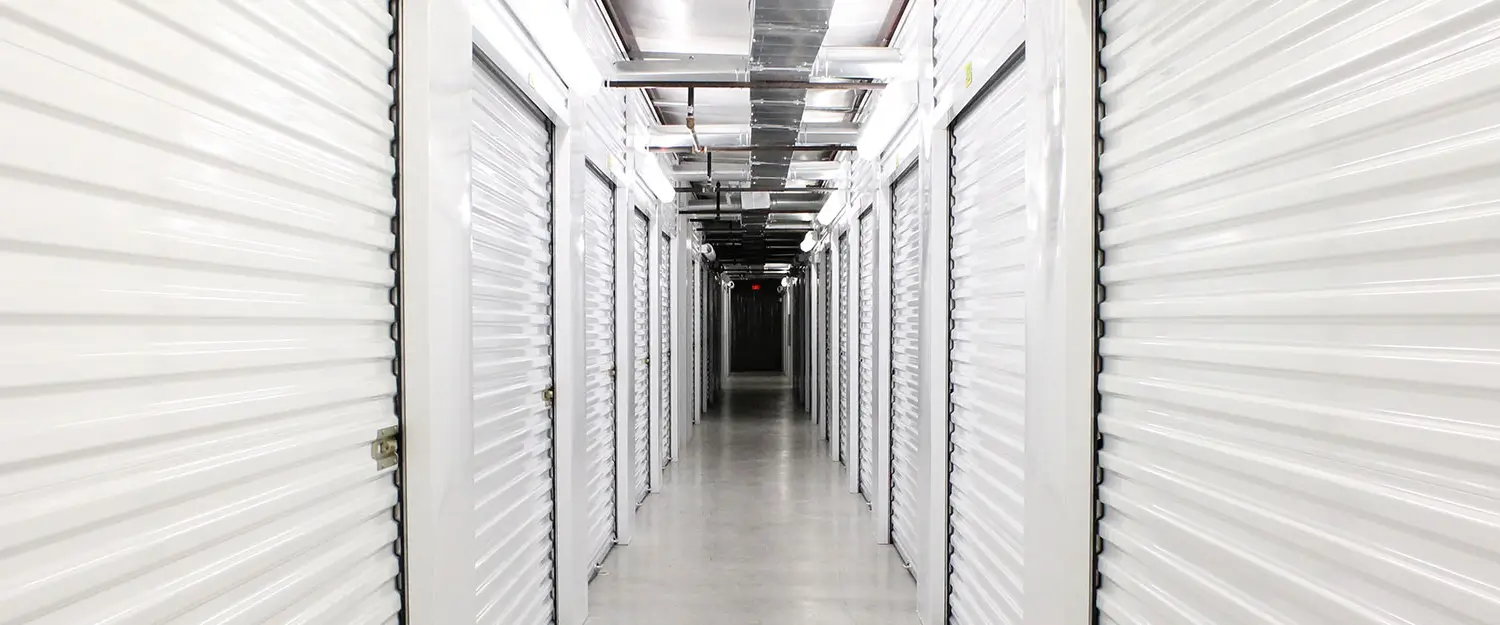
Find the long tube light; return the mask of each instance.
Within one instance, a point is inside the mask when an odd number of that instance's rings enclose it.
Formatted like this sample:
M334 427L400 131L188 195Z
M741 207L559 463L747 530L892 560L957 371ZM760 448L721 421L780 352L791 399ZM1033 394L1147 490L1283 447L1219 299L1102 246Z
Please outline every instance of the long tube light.
M834 222L842 211L846 203L847 197L846 192L841 189L833 193L828 196L816 218L818 223L825 226Z
M892 81L889 89L882 93L875 105L875 109L863 126L857 145L860 157L869 160L877 160L897 134L914 116L912 109L916 106L918 98L916 78L919 74L914 56L905 60L906 68L900 73L901 78Z
M860 157L869 160L877 160L886 147L903 126L910 120L913 101L909 93L908 83L902 83L883 93L876 104L876 108L864 126L857 142L857 146Z
M645 183L653 195L662 203L670 203L676 201L676 187L664 172L658 157L650 153L642 152L636 155L637 163L637 173Z

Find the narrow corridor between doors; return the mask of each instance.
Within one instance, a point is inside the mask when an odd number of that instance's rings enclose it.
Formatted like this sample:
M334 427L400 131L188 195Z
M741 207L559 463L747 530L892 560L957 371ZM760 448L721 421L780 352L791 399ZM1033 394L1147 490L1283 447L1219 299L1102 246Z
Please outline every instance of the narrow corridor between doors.
M654 494L640 512L635 540L614 550L589 588L591 625L917 625L915 584L891 546L875 544L871 516L860 496L849 493L843 466L829 459L828 446L813 423L798 410L786 377L737 375L730 382L720 407L706 415L678 462L668 465L663 493Z

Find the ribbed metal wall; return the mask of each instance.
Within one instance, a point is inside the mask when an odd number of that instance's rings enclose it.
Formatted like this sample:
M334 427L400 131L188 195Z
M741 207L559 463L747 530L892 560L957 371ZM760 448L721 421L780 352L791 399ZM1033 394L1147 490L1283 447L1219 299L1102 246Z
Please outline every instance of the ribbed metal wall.
M1231 3L1110 2L1100 21L1105 33L1100 207L1105 284L1100 464L1102 470L1098 608L1102 624L1387 623L1446 625L1494 623L1500 613L1500 495L1500 450L1496 254L1500 247L1500 131L1500 4L1490 1L1276 2L1257 0Z
M651 301L649 274L650 270L650 220L638 210L632 212L630 256L631 260L632 336L633 349L632 404L631 424L632 430L632 489L639 503L649 494L651 457L650 430L651 395L649 358Z
M918 168L914 164L908 172L897 180L893 188L891 288L891 487L893 544L908 564L918 555L915 537L918 491L917 481L919 377L919 313L921 298L921 222Z
M950 623L956 625L1023 624L1026 381L1026 323L1030 230L1026 198L1025 86L1023 69L1018 63L969 106L952 130L950 257L950 492L949 496L950 566Z
M934 39L934 67L938 97L950 102L955 110L962 110L969 101L975 97L1021 43L1025 35L1026 0L943 0L935 4Z
M586 172L583 224L585 296L586 441L587 490L590 546L594 554L593 565L600 564L614 543L617 528L616 509L616 371L614 189L609 180L594 172Z
M393 221L396 216L391 35L394 21L381 3L305 3L7 2L0 10L0 190L6 216L0 230L0 350L0 531L0 620L10 623L321 622L380 624L399 619L395 467L379 469L370 451L378 431L395 426Z
M584 145L585 151L602 170L611 171L623 165L624 143L627 132L627 101L623 90L600 89L598 93L584 100L585 127L593 145ZM614 29L599 3L593 0L573 0L586 4L581 9L582 21L579 32L591 59L598 68L606 68L625 58Z

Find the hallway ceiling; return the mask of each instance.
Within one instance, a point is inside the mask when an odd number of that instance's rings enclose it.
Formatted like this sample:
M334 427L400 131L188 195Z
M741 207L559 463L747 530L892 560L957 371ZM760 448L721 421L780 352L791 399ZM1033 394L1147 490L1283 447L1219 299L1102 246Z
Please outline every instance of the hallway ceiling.
M856 137L855 112L869 91L854 89L693 88L692 93L696 141L688 124L689 88L652 87L645 90L662 124L652 135L686 136L674 150L678 165L674 176L680 189L693 189L688 210L718 211L688 216L701 221L706 241L713 244L722 263L742 264L791 262L800 252L798 247L827 191L770 192L770 209L751 199L752 209L743 209L745 193L722 190L736 188L832 188L839 184L821 169L796 163L833 162L839 153L835 149L767 150L762 146L853 146ZM806 45L821 38L822 48L886 46L908 0L601 0L617 26L631 60L655 59L731 61L750 56L749 81L782 80L808 81L811 61L819 49ZM723 151L701 151L691 146L732 145L741 147ZM711 179L704 173L710 160L715 172ZM787 70L759 70L762 64Z

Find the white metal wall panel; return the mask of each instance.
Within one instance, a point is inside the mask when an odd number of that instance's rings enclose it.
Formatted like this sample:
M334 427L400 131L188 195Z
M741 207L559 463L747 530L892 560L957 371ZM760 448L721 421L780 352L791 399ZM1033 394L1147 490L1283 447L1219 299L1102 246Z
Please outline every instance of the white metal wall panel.
M482 63L475 64L472 145L472 202L473 396L476 531L479 611L476 623L545 624L553 621L553 532L552 409L544 394L552 383L552 277L550 131L548 123L521 94Z
M1500 613L1500 495L1500 442L1496 263L1500 242L1500 131L1500 3L1479 0L1375 2L1111 3L1105 14L1102 214L1105 285L1100 463L1103 470L1099 606L1102 623L1414 623L1438 625L1493 623Z
M933 50L937 92L940 98L952 103L954 110L961 110L968 101L973 98L1023 41L1025 34L1025 0L944 0L936 3Z
M875 382L874 367L875 352L874 329L874 294L876 246L875 233L875 215L873 210L867 210L859 218L859 353L859 395L860 401L858 421L859 454L858 489L868 504L874 487Z
M671 238L663 233L660 243L658 264L659 278L659 289L658 297L660 321L660 342L661 362L659 366L660 388L660 411L662 448L658 452L662 454L664 466L673 460L672 449L672 379L672 357L671 322L673 311L671 269Z
M587 442L589 521L589 535L595 555L594 565L600 563L613 545L617 527L616 510L616 470L615 309L614 188L607 180L594 173L588 173L585 185L584 220L584 252L586 336Z
M0 7L0 146L0 193L8 216L0 230L0 335L0 501L0 622L21 624L330 622L379 625L399 619L395 468L378 469L370 451L378 430L396 426L394 365L393 174L389 35L393 21L380 4L276 3L249 9L230 3L91 3L23 2Z
M632 482L639 503L649 494L649 480L651 461L650 428L650 318L651 310L649 245L651 236L649 219L638 210L632 212L631 237L631 277L633 361L632 396Z
M909 565L916 556L915 524L918 481L917 470L917 447L919 375L919 312L921 296L921 229L919 178L914 167L893 186L891 295L891 486L893 544Z
M850 371L847 365L850 347L848 325L850 269L852 262L848 234L846 233L839 237L839 287L841 296L837 318L835 323L838 348L837 365L839 382L837 386L839 461L847 462L849 439L848 435L850 406L848 401L849 395Z
M586 127L594 145L587 152L601 169L611 171L621 164L626 134L627 106L626 98L622 90L600 89L598 93L584 101ZM586 4L581 11L583 19L580 29L580 35L584 42L590 58L598 68L612 67L613 63L624 58L613 28L602 9L595 0L577 0Z
M950 580L950 623L956 625L1021 624L1024 539L1025 359L1028 227L1025 188L1024 79L1019 66L977 100L953 128L951 157L950 300Z

